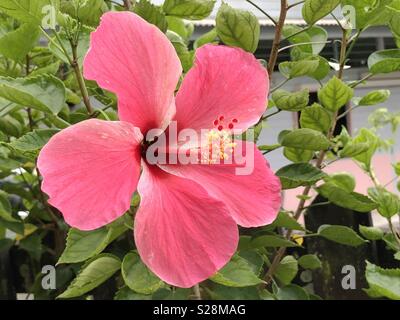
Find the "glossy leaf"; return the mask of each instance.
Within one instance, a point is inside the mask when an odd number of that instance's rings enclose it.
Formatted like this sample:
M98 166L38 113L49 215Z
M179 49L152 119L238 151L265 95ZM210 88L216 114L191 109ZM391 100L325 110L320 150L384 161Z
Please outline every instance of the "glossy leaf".
M249 11L245 11L240 9L235 9L224 3L223 3L218 11L216 19L216 28L218 36L225 44L239 47L250 52L254 52L257 48L260 35L260 26L258 20L254 14Z
M358 193L354 192L349 193L348 191L338 187L335 184L325 183L317 188L318 193L336 205L341 207L360 212L369 212L373 210L377 207L377 204L368 197Z
M281 144L286 147L296 148L316 151L325 150L329 148L330 144L329 140L321 132L314 130L306 128L301 128L303 129L298 129L291 131L285 135L282 139Z
M103 254L91 260L86 264L84 265L82 269L77 276L63 293L56 298L72 298L81 296L95 288L104 282L112 276L116 272L120 269L121 265L121 261L117 257L110 254Z
M152 294L162 286L163 282L146 267L140 259L139 255L135 252L131 252L126 255L125 256L122 263L122 275L126 285L132 290L139 293L144 294Z
M323 225L319 227L318 232L319 235L329 240L345 245L356 247L365 244L367 241L363 239L352 229L348 227L340 225Z
M35 108L44 112L56 114L64 107L66 91L65 93L65 87L62 81L52 76L44 75L30 78L21 78L15 79L0 77L0 97L9 100L9 101L23 106Z

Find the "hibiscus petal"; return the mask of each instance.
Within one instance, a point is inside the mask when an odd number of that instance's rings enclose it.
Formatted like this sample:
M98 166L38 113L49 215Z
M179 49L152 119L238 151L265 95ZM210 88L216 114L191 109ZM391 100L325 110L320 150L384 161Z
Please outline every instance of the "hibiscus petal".
M222 125L225 129L229 129L229 124L234 124L234 128L244 130L258 122L267 105L267 93L269 89L269 81L267 72L252 54L246 52L241 49L218 45L205 45L196 50L196 59L194 67L188 72L176 97L176 119L180 129L189 128L197 130L208 129ZM221 119L219 123L215 122Z
M245 142L242 147L245 163L238 165L234 163L230 165L222 163L218 164L166 165L159 166L165 171L197 182L212 196L224 202L232 216L238 224L244 227L256 227L266 225L272 223L275 219L279 211L281 204L281 186L279 178L275 176L266 160L253 142ZM239 167L243 171L236 171ZM249 156L254 155L253 160Z
M223 203L210 197L197 183L164 172L156 166L148 167L144 166L143 172L139 182L138 189L141 196L141 204L135 218L135 242L142 259L149 268L163 280L172 285L183 287L190 287L208 278L225 265L234 253L238 243L238 229L234 220L229 216Z
M87 79L96 80L101 87L116 93L119 99L119 116L121 120L131 122L143 132L153 128L164 128L175 112L174 94L182 69L179 59L172 45L165 35L155 26L147 22L136 14L129 12L109 12L102 16L101 23L97 30L91 34L91 46L84 62L84 75Z
M116 219L129 209L131 197L136 188L140 173L140 143L143 137L139 130L129 123L125 122L112 122L93 119L78 123L54 135L41 151L38 160L38 167L43 177L42 190L50 196L49 203L61 211L68 224L81 230L92 230L102 226Z

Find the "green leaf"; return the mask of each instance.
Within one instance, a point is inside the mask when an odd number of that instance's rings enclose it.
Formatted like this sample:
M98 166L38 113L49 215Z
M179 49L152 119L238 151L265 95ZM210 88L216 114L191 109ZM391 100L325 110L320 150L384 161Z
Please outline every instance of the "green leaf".
M13 148L23 151L33 151L41 149L48 141L51 137L60 130L54 129L37 129L32 132L27 133L18 139L11 142L9 145Z
M384 241L388 248L394 251L400 251L400 246L397 240L393 234L394 233L388 233L386 234L385 234L382 240Z
M250 250L238 252L238 255L246 260L255 274L258 276L262 273L263 269L264 262L264 258L258 253L258 249L254 249L256 250Z
M167 26L168 26L165 14L162 11L160 7L156 6L147 0L141 0L135 4L134 8L134 12L150 23L156 25L160 30L164 32L167 30Z
M59 60L55 62L50 64L43 67L38 68L33 70L30 74L30 76L36 76L44 74L48 74L55 75L59 69L60 68L61 60L60 62Z
M363 142L358 143L353 141L349 141L339 153L340 157L344 158L348 157L350 158L355 157L368 151L370 147L369 143Z
M54 4L56 7L59 1L49 0L2 0L0 6L0 11L1 11L18 20L22 22L32 23L37 25L41 25L43 18L50 13L50 10L54 8ZM54 9L57 10L57 7Z
M400 162L396 162L398 163L393 164L393 167L396 175L399 176L400 176Z
M259 300L260 298L258 291L257 286L247 287L242 288L234 287L229 287L217 284L214 284L211 289L206 289L208 294L210 295L211 299L216 300Z
M279 264L274 274L274 275L283 285L287 285L290 284L297 274L298 270L298 262L293 256L289 255L283 258Z
M306 0L303 6L302 13L303 17L307 24L311 25L315 23L330 13L340 4L341 0Z
M381 240L383 237L384 235L383 230L377 227L371 227L360 225L359 226L359 231L361 235L365 238L369 240Z
M350 101L354 94L354 90L348 86L343 82L335 76L326 84L325 84L323 88L318 91L318 97L323 106L332 112L336 112L348 102Z
M50 75L41 75L35 77L14 79L10 78L0 77L0 97L1 97L15 103L23 106L35 108L44 112L56 114L64 107L66 91L65 93L65 87L62 81Z
M338 172L338 173L331 174L330 176L325 179L325 181L329 184L333 184L333 185L342 189L350 193L353 192L356 186L356 182L354 176L345 172L343 173Z
M280 211L277 217L273 223L272 222L271 226L276 227L285 228L293 230L298 230L303 231L305 230L302 225L293 218L289 213L284 211Z
M139 293L132 291L129 287L125 286L120 289L119 289L114 297L114 300L151 300L153 296L149 295L139 294Z
M305 269L315 270L316 269L322 268L322 264L320 260L317 255L313 254L306 254L308 255L304 255L299 258L298 262L301 267Z
M66 290L60 295L56 298L72 298L80 296L90 291L98 286L104 282L120 269L121 265L121 261L117 257L110 254L102 254L93 259L86 264L79 273Z
M308 59L294 61L286 61L279 64L279 70L286 78L291 79L304 76L311 76L315 73L319 66L320 62L318 58L312 58Z
M200 20L205 18L209 16L213 9L215 4L215 0L166 0L163 5L163 10L167 15L174 16L190 20Z
M168 25L168 30L172 31L176 33L183 39L186 41L188 41L193 32L193 24L184 20L183 19L171 16L166 17L166 18Z
M192 66L193 64L193 57L194 59L193 50L191 53L188 49L187 46L182 38L176 33L169 30L167 32L167 36L173 45L176 51L181 62L183 68L186 73Z
M81 231L77 229L71 228L68 233L66 247L64 251L59 259L58 263L75 263L84 261L100 253L113 241L124 232L127 230L126 222L126 215L123 216L104 227L91 231Z
M279 109L289 111L297 111L301 110L307 106L309 101L309 89L304 89L304 90L297 92L292 93L284 90L277 90L272 94L272 98L275 104Z
M316 56L315 58L316 58L318 62L318 66L316 70L313 73L309 74L310 77L315 79L317 80L321 80L323 79L330 73L331 69L331 68L328 61L324 58L320 56Z
M342 0L342 6L351 6L352 9L355 10L355 17L352 11L349 13L352 14L352 19L354 22L355 26L351 26L359 30L364 29L369 26L380 25L385 25L391 18L390 11L386 6L394 1L392 0L382 0L378 1L374 0Z
M321 43L327 41L328 37L328 32L323 28L319 26L311 26L306 32L310 37L310 39L312 43L310 45L312 49L311 53L315 55L317 55L322 51L325 46L325 44Z
M395 194L381 187L379 188L369 188L368 191L369 196L379 205L377 209L380 215L384 217L389 218L399 213L400 213L400 198Z
M278 289L278 290L276 294L276 298L279 300L309 300L309 298L308 294L305 289L297 285L291 284L289 285Z
M6 210L11 212L12 208L11 204L8 198L9 197L7 193L1 190L0 191L0 207L4 208Z
M83 1L79 0L78 3L71 1L62 1L60 11L69 14L73 18L81 22L86 25L95 27L99 24L101 15L107 11L108 11L108 8L104 1L105 0L87 0Z
M11 212L11 208L7 208L2 205L0 205L0 218L5 221L14 223L15 222L19 222L21 221L13 217Z
M193 47L195 50L203 45L216 42L216 40L218 36L216 28L211 29L211 30L197 38L194 42Z
M310 36L305 29L293 24L288 24L284 25L282 30L282 34L285 38L289 38L288 41L293 44L297 44L311 42L311 38ZM312 49L310 45L308 44L304 45L300 46L300 47L302 51L311 53Z
M306 128L298 129L289 132L282 138L281 145L286 146L284 147L298 148L315 151L326 150L330 147L330 142L325 135L318 131Z
M285 239L281 237L272 235L263 235L265 236L260 236L256 238L252 239L249 245L253 248L274 247L299 247L299 245L291 241Z
M146 267L140 259L139 255L135 252L131 252L126 254L123 260L121 269L123 278L127 286L134 291L143 294L151 294L158 290L164 283Z
M26 250L36 261L40 261L40 258L43 250L42 239L40 235L36 233L34 233L22 239L19 243L20 248Z
M383 297L396 300L400 300L400 269L385 269L375 265L367 261L366 274L365 272L366 279L371 290L376 294Z
M23 128L21 123L10 115L8 115L0 117L0 131L4 133L9 136L18 137L23 133Z
M340 225L321 225L318 230L318 234L323 237L329 240L336 242L340 244L356 247L366 243L367 241L363 239L352 229L348 227Z
M368 170L369 169L371 165L371 161L374 154L378 147L379 140L377 136L371 131L365 128L361 128L361 129L358 135L354 138L352 142L355 144L362 143L364 143L368 145L368 149L366 151L359 154L355 156L355 155L352 156L355 160L363 164L366 170Z
M389 99L391 93L390 90L387 90L383 89L381 90L375 90L370 92L359 100L357 104L357 105L362 106L369 106L378 104L383 103Z
M285 38L288 38L289 42L293 44L298 44L297 48L303 52L316 55L321 52L325 45L320 43L326 41L328 37L327 31L321 27L317 26L313 26L309 27L306 31L300 32L302 29L301 27L294 25L285 25L283 28L283 34Z
M234 287L244 287L251 286L263 283L263 281L257 277L252 268L247 260L235 254L227 265L226 265L214 275L209 279L215 282L221 284L225 286Z
M338 187L335 185L330 183L326 183L317 188L318 193L336 205L345 208L359 212L369 212L373 210L377 207L376 203L366 196L358 193L354 192L349 193L348 191Z
M318 104L314 103L313 105L309 107L304 109L301 113L300 119L300 123L302 128L307 128L323 132L323 133L327 134L331 125L332 120L330 115L328 111L327 111L322 107Z
M314 154L314 152L309 150L305 150L296 148L291 148L285 147L283 153L286 158L295 163L302 163L308 162L313 158Z
M281 145L279 144L276 144L272 145L262 145L258 146L258 149L261 151L272 151L277 149L281 147Z
M23 223L18 221L16 222L14 222L8 221L0 217L0 226L5 227L5 228L15 232L16 233L22 235L24 234L24 225Z
M84 261L100 253L104 250L108 243L109 231L104 227L91 231L81 231L77 229L73 228L70 229L66 240L66 247L63 252L59 259L58 264L65 263L75 263L79 262Z
M216 19L216 28L219 38L227 45L240 47L246 51L253 52L257 49L260 33L260 26L257 17L251 12L233 8L223 2L218 11Z
M284 167L278 170L275 174L280 178L282 185L282 189L288 189L297 187L301 185L311 185L320 180L326 176L326 174L317 168L310 164L306 163L294 163L296 164L291 164Z
M37 42L39 38L39 28L30 24L23 24L17 29L6 34L0 38L0 54L9 59L19 62L25 59L27 54L31 51Z
M370 72L374 74L383 73L389 73L397 71L400 71L400 49L389 49L375 52L370 55L368 59L368 65Z

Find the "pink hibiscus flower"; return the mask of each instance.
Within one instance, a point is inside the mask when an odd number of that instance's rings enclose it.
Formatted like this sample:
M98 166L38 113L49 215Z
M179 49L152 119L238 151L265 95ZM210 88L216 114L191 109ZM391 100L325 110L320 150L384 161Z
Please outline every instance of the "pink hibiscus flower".
M176 98L174 93L182 71L179 59L171 43L160 30L133 13L125 12L110 12L103 16L99 27L91 36L91 46L84 62L84 77L96 81L102 88L114 92L118 98L118 110L120 121L87 120L74 125L53 136L39 154L38 167L43 177L42 189L49 195L49 203L60 210L68 224L81 230L93 230L109 223L124 214L130 207L131 198L136 188L142 199L135 217L134 234L137 249L144 263L163 280L175 286L188 287L208 278L227 263L236 250L238 241L238 224L245 227L255 227L269 224L275 219L281 203L279 179L272 172L263 156L252 142L245 142L247 149L253 153L254 169L249 175L235 175L236 164L174 164L152 165L146 162L144 136L152 128L166 129L173 119L180 130L187 127L196 130L234 128L243 131L258 122L265 109L269 84L267 72L252 55L240 49L225 46L205 45L197 50L195 64L185 77Z

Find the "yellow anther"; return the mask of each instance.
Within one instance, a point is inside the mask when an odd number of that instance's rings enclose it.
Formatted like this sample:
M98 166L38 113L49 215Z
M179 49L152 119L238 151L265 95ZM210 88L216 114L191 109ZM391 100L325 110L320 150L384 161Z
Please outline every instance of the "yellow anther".
M208 132L206 138L206 145L202 145L202 162L210 163L216 163L220 160L224 160L229 159L229 154L232 154L236 145L232 140L231 132L227 130L217 130L213 129Z

